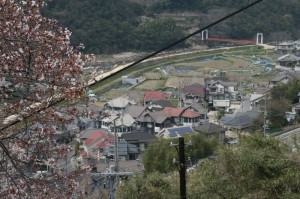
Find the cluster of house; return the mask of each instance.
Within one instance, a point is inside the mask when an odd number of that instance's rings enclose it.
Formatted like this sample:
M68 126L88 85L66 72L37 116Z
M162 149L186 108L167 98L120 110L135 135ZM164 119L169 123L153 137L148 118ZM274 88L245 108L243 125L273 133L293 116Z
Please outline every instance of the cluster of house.
M300 72L300 40L296 40L298 41L291 41L280 43L277 46L276 51L280 54L282 54L282 56L281 56L277 59L278 65L276 65L276 69L287 70L292 70L296 72Z
M237 143L236 136L228 136L224 133L229 129L236 129L242 131L247 131L252 125L253 120L261 115L261 111L253 110L246 112L238 112L232 117L223 117L217 124L209 123L208 111L208 107L213 107L217 109L226 109L236 103L240 103L241 97L238 91L237 82L231 82L218 77L204 79L204 85L195 83L184 87L181 92L174 99L174 93L158 91L146 91L142 93L135 91L131 91L125 96L110 100L102 106L97 106L93 103L85 104L77 104L75 107L79 114L71 119L63 126L57 128L58 139L73 137L81 144L80 147L78 162L85 165L97 166L97 170L102 172L106 168L115 161L116 145L117 141L117 151L120 163L125 165L122 170L126 171L129 168L144 169L136 160L141 158L141 154L146 148L149 143L158 138L174 138L196 132L205 134L208 137L216 136L222 144L226 139L228 143ZM279 83L286 83L291 80L300 79L300 76L295 71L285 70L269 80L271 87ZM255 107L265 96L270 88L258 88L250 97L251 107ZM299 64L300 58L291 63L290 60L298 56L285 55L279 58L277 62L290 68L292 63L296 65ZM133 84L144 81L139 79L131 79L127 77L122 77L123 82ZM286 49L281 51L286 53L288 48L282 47L285 45L279 45L278 49ZM296 111L300 111L300 105L294 107ZM89 93L90 97L94 99L95 97L93 93ZM177 100L176 105L170 103L170 98L172 102Z
M98 166L101 163L107 167L107 164L114 161L115 153L115 140L117 140L117 148L119 159L124 160L134 161L138 159L149 143L158 138L174 138L188 134L198 132L204 133L208 137L216 133L222 145L224 141L226 129L216 124L209 123L207 104L214 105L225 108L227 107L217 102L232 101L238 100L237 82L228 82L221 78L206 78L205 85L195 84L184 87L181 96L178 100L178 106L172 105L169 101L173 94L160 91L145 91L142 95L136 91L129 92L126 96L110 100L102 106L98 106L91 102L87 104L78 104L73 107L78 113L76 117L64 116L68 122L61 126L57 127L57 140L64 141L72 138L77 140L80 144L80 148L78 162L82 165ZM62 109L61 114L68 112Z

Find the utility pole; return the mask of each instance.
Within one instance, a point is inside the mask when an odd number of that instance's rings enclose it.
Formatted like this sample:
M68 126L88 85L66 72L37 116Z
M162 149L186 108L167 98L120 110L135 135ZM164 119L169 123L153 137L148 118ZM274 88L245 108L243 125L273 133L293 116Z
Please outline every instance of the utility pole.
M119 162L118 158L119 160L118 153L118 139L116 131L116 127L115 120L119 118L118 116L117 118L115 118L113 122L114 122L114 135L115 139L114 140L115 156L115 172L118 172L119 168Z
M263 133L265 137L266 135L266 123L267 109L267 94L265 94L264 104L265 102L264 107L264 120Z
M180 198L182 199L186 199L186 169L185 160L184 143L184 139L185 138L181 137L179 139L179 152L178 150L179 156L179 164L180 182Z
M178 106L181 107L181 99L180 86L180 79L179 77L178 91Z
M186 199L186 169L185 152L185 148L184 137L179 137L179 144L172 144L172 141L170 145L171 146L175 146L176 149L178 153L179 159L179 164L178 168L180 176L180 199ZM190 145L191 145L191 142L187 144ZM178 149L177 147L178 145Z

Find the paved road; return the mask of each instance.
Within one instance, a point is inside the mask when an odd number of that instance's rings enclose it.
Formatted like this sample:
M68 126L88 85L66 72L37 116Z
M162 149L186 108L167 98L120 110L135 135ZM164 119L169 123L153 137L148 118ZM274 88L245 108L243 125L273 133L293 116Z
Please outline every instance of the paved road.
M293 141L293 140L295 137L298 141L300 137L300 128L296 128L296 129L289 131L285 133L281 134L277 136L276 137L288 143L294 142Z

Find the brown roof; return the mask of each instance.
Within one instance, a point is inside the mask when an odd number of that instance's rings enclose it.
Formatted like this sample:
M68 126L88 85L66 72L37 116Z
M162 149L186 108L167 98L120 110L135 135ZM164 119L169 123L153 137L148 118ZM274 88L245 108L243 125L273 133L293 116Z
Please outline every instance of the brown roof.
M105 135L106 137L106 133L102 131L101 132L100 130L96 132L87 138L84 142L85 145L90 145L94 143L98 140L104 137Z
M197 84L193 84L189 86L185 86L184 89L184 94L186 95L192 93L197 95L201 97L204 97L205 95L205 87L203 85Z
M167 99L169 95L160 91L145 91L144 96L144 101L146 102L151 101L166 100L167 100Z
M183 111L183 109L179 108L177 108L165 107L163 111L164 111L164 113L170 117L179 117Z
M199 112L191 111L187 110L183 112L181 116L184 117L188 118L192 118L199 117L200 116Z

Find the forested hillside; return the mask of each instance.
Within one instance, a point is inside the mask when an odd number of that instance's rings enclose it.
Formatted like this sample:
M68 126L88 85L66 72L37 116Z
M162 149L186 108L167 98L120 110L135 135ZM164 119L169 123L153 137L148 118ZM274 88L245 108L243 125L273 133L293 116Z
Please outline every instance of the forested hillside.
M44 15L55 18L64 26L72 31L72 41L75 45L81 43L85 44L86 48L86 52L98 54L103 53L114 53L128 51L152 51L168 44L196 29L200 28L232 11L245 5L252 1L246 0L227 0L223 1L219 0L155 0L151 1L137 0L58 0L48 2L48 5L44 11ZM260 31L264 33L267 40L272 41L287 39L298 39L300 27L300 0L265 0L265 1L246 11L215 27L210 30L210 35L217 36L240 39L253 39L256 32ZM188 44L183 44L177 47L182 47L198 41L189 40Z

